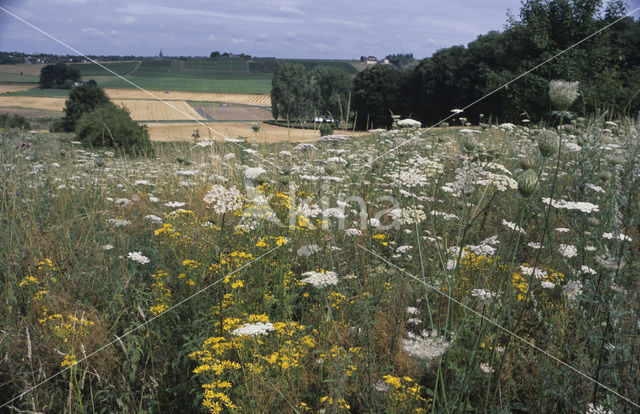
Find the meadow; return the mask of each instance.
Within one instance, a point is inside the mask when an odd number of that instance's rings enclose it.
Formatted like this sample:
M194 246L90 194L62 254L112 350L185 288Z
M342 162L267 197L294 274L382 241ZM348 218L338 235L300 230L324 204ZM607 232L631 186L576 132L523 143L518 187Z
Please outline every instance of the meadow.
M81 147L71 135L1 130L2 231L0 235L0 314L0 406L35 412L232 412L335 413L547 412L636 413L640 399L640 325L638 231L639 207L638 124L634 119L610 120L598 117L561 125L499 125L463 128L378 130L356 138L332 136L301 144L241 142L157 143L148 155L134 159L110 151Z

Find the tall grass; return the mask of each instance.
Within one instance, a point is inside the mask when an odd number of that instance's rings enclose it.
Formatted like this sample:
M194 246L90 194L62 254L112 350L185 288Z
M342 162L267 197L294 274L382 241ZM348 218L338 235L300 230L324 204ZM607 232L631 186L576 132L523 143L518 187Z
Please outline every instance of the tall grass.
M537 146L543 130L526 127L491 126L473 132L450 129L424 133L417 130L390 131L348 141L319 142L310 150L290 144L243 144L251 152L231 143L157 145L152 156L137 158L78 146L70 135L1 131L0 265L2 292L0 395L16 409L44 412L158 412L162 411L265 412L586 412L590 405L614 412L634 412L640 397L638 365L638 199L638 126L629 119L607 124L596 118L558 127L547 126L558 143L557 150L543 158ZM236 187L245 198L243 209L227 211L204 196ZM524 167L534 170L540 186L525 197L516 188ZM330 280L333 271L338 282L315 287L308 277ZM400 149L368 166L368 162L409 139ZM150 260L143 264L128 258L135 251Z

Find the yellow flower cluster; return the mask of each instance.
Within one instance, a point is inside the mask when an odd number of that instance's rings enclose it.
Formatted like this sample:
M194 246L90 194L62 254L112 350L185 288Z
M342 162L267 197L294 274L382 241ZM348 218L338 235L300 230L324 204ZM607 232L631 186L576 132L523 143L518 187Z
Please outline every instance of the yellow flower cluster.
M432 399L427 399L422 396L423 391L423 387L417 384L415 380L408 376L398 377L390 375L386 375L382 378L389 387L386 397L393 408L393 412L404 412L423 413L428 411Z
M525 300L527 293L529 289L529 285L524 276L517 272L513 272L511 279L513 285L517 292L517 301L521 301Z
M167 302L169 301L172 295L171 291L166 285L163 279L165 279L168 275L164 270L159 270L150 276L154 279L154 283L151 285L154 296L154 305L150 306L150 310L155 316L167 310L168 306Z
M280 246L288 243L289 240L285 237L281 236L266 236L259 239L255 246L258 247L273 247L273 244L270 243L270 241L274 242L275 246Z
M237 381L242 384L246 381L261 381L261 374L266 372L279 373L301 367L303 359L311 355L311 350L317 345L313 333L305 333L306 327L296 322L276 322L272 324L274 330L265 336L234 335L232 331L245 324L269 323L269 317L265 314L252 314L242 318L225 318L222 324L223 336L211 337L205 340L200 350L192 353L190 357L199 363L193 372L206 378L203 406L213 413L218 413L224 408L242 409L233 404L232 399L234 389L233 383ZM242 380L241 376L249 373L256 374L248 377Z
M61 271L50 258L46 258L37 262L33 274L25 276L19 283L19 287L24 287L31 286L40 290L34 292L33 300L37 301L41 301L49 291L46 288L52 283L57 283L57 274Z
M90 327L95 323L83 317L79 318L77 316L69 314L66 317L59 313L52 314L48 314L48 310L44 308L43 313L43 317L39 319L39 323L44 327L50 330L57 338L61 340L63 349L66 354L60 366L71 366L76 364L75 354L77 349L81 345L82 340L88 335Z
M333 407L339 409L345 410L348 413L351 407L343 398L339 398L335 400L331 397L329 396L325 396L320 399L321 403L328 407Z

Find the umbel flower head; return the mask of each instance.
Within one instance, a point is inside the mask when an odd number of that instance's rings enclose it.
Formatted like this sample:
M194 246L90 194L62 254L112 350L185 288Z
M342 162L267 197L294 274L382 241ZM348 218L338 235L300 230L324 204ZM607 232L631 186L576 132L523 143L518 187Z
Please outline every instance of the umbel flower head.
M572 82L561 80L552 80L549 85L549 97L552 105L557 111L566 112L576 100L579 94L578 91L579 82Z

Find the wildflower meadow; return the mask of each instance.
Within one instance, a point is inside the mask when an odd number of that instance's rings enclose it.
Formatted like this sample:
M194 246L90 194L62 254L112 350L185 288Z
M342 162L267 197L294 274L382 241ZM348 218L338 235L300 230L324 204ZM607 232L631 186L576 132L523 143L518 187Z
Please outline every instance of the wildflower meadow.
M313 143L196 142L154 145L153 152L139 157L80 145L70 134L38 133L8 129L0 132L1 195L0 270L0 403L2 412L37 412L380 413L631 413L640 411L639 195L640 191L638 120L597 116L567 120L561 107L555 119L543 123L463 125L426 130L409 121L397 122L398 129L372 131L367 137L326 136Z

